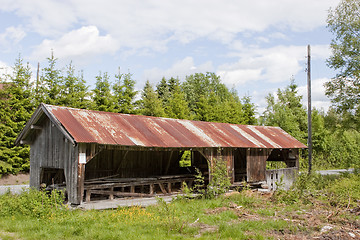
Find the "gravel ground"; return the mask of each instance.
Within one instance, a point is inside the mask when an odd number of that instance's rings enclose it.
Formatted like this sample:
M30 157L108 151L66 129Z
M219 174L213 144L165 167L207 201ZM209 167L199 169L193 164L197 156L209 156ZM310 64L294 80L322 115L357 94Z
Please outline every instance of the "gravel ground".
M0 195L5 193L10 190L11 193L15 194L19 194L24 190L28 189L29 187L29 185L9 185L5 186L0 186Z

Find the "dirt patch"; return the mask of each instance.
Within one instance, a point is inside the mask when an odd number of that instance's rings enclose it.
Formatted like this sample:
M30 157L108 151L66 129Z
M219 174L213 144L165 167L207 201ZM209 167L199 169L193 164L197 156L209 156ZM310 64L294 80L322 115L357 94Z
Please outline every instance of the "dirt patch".
M0 239L4 238L5 239L21 239L19 238L18 238L16 234L14 233L9 232L5 232L0 230Z
M322 240L349 240L360 239L360 234L358 231L354 230L349 230L342 229L338 230L330 231L319 236L314 238Z
M199 233L193 237L198 238L199 238L206 232L217 232L219 228L218 226L210 225L202 223L196 222L188 225L191 227L194 227L199 228Z
M0 178L0 185L18 185L29 184L29 180L30 176L28 173L24 174L25 173L20 173L16 175L5 175Z

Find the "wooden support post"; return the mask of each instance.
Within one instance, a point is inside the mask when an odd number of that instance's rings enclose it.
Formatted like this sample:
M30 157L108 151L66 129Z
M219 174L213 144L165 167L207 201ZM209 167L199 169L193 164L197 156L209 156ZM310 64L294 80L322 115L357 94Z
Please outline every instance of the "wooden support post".
M78 165L77 170L77 192L77 196L79 204L81 204L83 200L84 194L84 185L85 173L86 155L86 145L84 144L79 144L78 148L79 150L79 154L77 164Z
M109 199L112 200L114 199L114 189L112 186L110 189L111 194L110 192L109 197Z
M159 182L158 185L159 185L161 190L163 194L167 194L167 193L165 189L163 183Z
M87 190L86 193L86 202L90 202L91 196L91 190Z
M172 189L171 190L172 185L171 187L172 183L170 182L168 182L167 187L168 193L171 193Z
M149 193L152 194L154 194L154 184L150 184L150 189Z
M135 193L135 186L133 185L130 186L130 191L131 193Z

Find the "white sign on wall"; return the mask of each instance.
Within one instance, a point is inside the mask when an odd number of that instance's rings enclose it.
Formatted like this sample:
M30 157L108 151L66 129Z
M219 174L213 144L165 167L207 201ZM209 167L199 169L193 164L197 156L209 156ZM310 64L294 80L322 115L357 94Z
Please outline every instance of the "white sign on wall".
M79 163L82 164L86 164L86 153L79 153Z

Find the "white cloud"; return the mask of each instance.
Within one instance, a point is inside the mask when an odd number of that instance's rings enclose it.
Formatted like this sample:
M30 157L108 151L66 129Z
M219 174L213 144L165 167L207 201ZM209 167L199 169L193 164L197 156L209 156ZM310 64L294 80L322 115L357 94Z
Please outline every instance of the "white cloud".
M10 66L8 65L7 64L7 63L0 61L0 80L4 75L9 74L10 74L12 70Z
M219 75L224 83L225 83L229 86L231 86L236 85L234 86L243 85L250 81L256 81L260 79L261 77L262 68L254 69L238 69L234 68L236 69L225 70L221 70L217 72L217 75Z
M30 31L36 32L44 36L59 36L63 34L71 27L77 22L77 17L75 14L72 1L68 1L66 0L62 1L50 0L45 1L41 0L2 0L0 6L0 10L8 12L13 12L19 17L25 19L24 24Z
M206 62L202 64L196 66L192 57L187 57L177 62L176 62L171 66L167 69L163 69L157 68L149 69L144 71L144 78L150 80L148 81L157 82L163 77L167 78L174 77L179 77L180 80L182 80L188 75L193 74L199 72L205 72L212 71L213 67L211 62Z
M70 32L64 35L60 38L56 40L51 40L45 39L41 44L36 47L32 53L31 58L34 59L43 59L49 56L51 50L55 51L55 56L64 60L70 59L72 60L80 58L84 60L92 56L110 53L114 53L118 50L119 46L116 40L112 38L109 34L104 36L100 36L99 30L94 26L87 26Z
M4 32L0 34L0 47L4 49L5 52L9 50L11 47L19 43L26 35L26 34L22 27L21 26L17 27L12 26L7 28L6 28Z
M306 46L278 46L270 48L246 48L241 44L237 44L238 50L237 52L232 52L230 56L239 58L240 59L236 62L220 65L217 72L222 78L224 82L228 84L243 85L246 83L254 81L263 81L273 83L278 83L288 81L293 76L294 76L304 69L305 57L307 53L307 49ZM312 50L313 57L317 59L324 59L329 56L330 52L328 45L315 45Z
M311 85L311 96L312 108L321 109L322 109L326 111L330 108L331 103L330 99L326 97L324 84L331 79L325 78L320 78L318 79L312 80ZM307 85L303 85L305 86L299 86L298 89L298 93L303 96L303 102L302 100L303 105L307 107Z
M247 32L260 32L272 28L280 32L285 29L295 31L309 31L326 24L327 9L331 6L335 6L340 0L304 0L300 1L276 0L272 1L264 0L253 1L248 0L244 1L232 0L226 1L210 0L172 0L123 1L111 0L98 1L80 0L68 0L62 1L50 0L46 1L40 0L3 0L0 8L4 11L15 12L18 16L26 19L29 29L39 33L44 36L52 38L61 36L74 29L75 26L81 24L81 26L93 25L117 39L123 47L136 49L147 48L157 51L164 51L169 41L177 41L183 43L188 43L196 39L205 38L217 41L223 44L230 44L235 38L237 34Z

